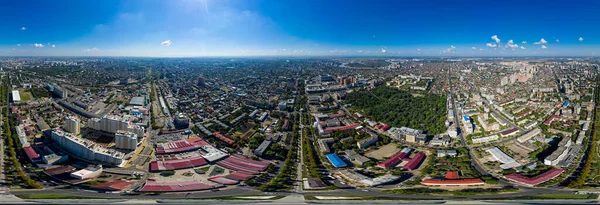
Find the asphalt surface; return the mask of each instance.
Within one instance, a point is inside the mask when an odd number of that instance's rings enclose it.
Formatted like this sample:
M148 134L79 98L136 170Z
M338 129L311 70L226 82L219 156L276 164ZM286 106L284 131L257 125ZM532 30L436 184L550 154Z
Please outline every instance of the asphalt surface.
M464 136L463 132L459 129L458 135L460 138L462 147L466 148L471 159L471 164L482 176L490 175L488 172L479 165L469 146L467 146L465 137ZM454 112L454 124L458 127L456 128L461 128L459 121L458 111L456 107L455 97L453 95L451 98ZM452 94L454 93L454 89L451 80L452 67L449 67L448 72L448 79L450 91L451 95Z

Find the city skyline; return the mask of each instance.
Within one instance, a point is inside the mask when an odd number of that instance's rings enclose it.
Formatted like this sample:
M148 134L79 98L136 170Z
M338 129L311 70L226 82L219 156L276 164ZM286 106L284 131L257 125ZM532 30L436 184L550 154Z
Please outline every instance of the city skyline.
M361 1L345 4L341 1L213 1L209 0L189 1L105 1L101 3L84 1L42 1L8 2L0 10L6 22L0 26L0 56L125 56L158 57L255 56L433 56L449 57L456 56L596 56L600 51L600 30L593 25L600 20L594 13L600 6L599 2L577 1L564 2L554 1L518 1L486 2L466 0L459 3L446 1L411 2L381 1L375 2Z

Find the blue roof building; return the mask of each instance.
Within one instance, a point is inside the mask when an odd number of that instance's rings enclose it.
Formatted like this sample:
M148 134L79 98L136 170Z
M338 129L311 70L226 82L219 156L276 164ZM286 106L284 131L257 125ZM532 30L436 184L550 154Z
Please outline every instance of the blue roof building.
M326 156L332 165L337 168L344 167L348 166L347 165L337 154L331 153L333 154L327 154Z
M470 118L466 115L464 115L463 118L464 121L470 121Z
M569 100L566 100L563 105L563 107L569 107L567 106L571 103L570 102Z

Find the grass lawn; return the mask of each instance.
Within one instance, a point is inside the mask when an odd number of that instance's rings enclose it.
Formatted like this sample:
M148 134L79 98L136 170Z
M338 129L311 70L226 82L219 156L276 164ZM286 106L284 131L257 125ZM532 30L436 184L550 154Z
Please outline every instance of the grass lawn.
M42 193L38 194L25 194L15 195L18 197L22 199L92 199L94 198L88 197L72 196L68 195L58 194L45 194Z
M210 166L206 166L204 167L195 169L196 172L199 173L206 173L210 168Z
M19 94L22 101L28 101L33 99L33 97L31 93L29 92L27 92L23 90L19 90Z

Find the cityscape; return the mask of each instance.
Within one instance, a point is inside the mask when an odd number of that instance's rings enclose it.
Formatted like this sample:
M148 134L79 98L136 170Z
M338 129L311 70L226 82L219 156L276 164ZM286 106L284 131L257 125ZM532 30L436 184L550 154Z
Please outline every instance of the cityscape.
M296 204L329 203L333 204L398 203L438 204L443 203L493 203L497 204L558 203L596 204L600 202L599 106L600 94L599 58L594 54L596 30L587 32L589 37L560 33L562 43L557 37L527 38L531 42L510 40L492 33L477 41L437 47L420 43L379 45L355 38L344 46L324 43L309 49L271 49L271 41L284 41L264 25L280 23L271 7L255 2L176 1L148 1L150 5L198 6L202 17L210 19L226 3L244 8L257 6L257 11L245 10L240 18L232 17L229 22L246 28L237 31L261 37L252 38L224 35L215 39L210 34L229 31L225 22L221 31L207 24L209 31L199 31L211 45L223 44L222 50L204 53L177 43L192 45L196 43L156 34L162 40L154 41L152 48L133 40L129 48L111 47L106 37L81 36L93 42L107 42L107 49L77 47L77 40L57 40L53 42L28 44L26 40L45 24L31 23L0 35L7 38L0 45L0 134L0 204L95 204L99 203L232 204ZM96 6L101 12L113 5L129 8L128 4L141 5L137 0L100 4L76 2L72 7ZM146 28L146 16L119 16ZM261 2L293 13L287 2ZM120 24L107 23L103 29L113 32ZM369 11L375 7L386 7L382 1L362 9ZM362 2L341 10L361 9ZM301 2L296 6L300 9L315 2ZM264 51L252 46L264 41ZM128 39L132 32L115 38ZM281 26L284 31L294 33L293 29ZM183 17L188 10L178 7ZM83 17L83 21L91 21L92 17ZM23 5L11 4L16 9Z

